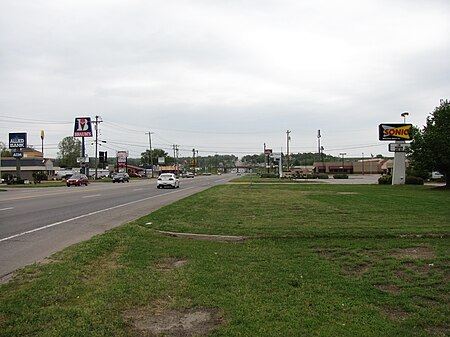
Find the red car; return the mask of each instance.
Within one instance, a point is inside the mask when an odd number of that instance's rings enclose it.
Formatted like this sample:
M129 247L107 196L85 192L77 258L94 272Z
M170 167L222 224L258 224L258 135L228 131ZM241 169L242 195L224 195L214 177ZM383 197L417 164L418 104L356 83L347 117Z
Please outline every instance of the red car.
M68 187L73 185L76 186L88 185L89 183L88 178L86 175L82 174L75 174L66 180L66 183Z

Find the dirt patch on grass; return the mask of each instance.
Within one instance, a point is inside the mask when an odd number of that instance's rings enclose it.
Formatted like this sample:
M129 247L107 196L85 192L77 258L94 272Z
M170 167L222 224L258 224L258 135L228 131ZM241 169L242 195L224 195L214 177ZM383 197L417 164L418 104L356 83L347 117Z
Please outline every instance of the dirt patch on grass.
M410 315L408 312L399 308L387 307L385 307L381 309L382 314L388 318L389 319L395 321L402 321L407 319Z
M124 314L125 318L130 319L133 325L132 332L133 336L164 336L173 337L206 336L223 323L223 318L219 309L213 308L194 308L175 310L156 311L151 309L148 310L142 309L130 310Z
M402 258L415 259L431 259L436 257L435 253L432 249L425 247L413 247L411 248L407 248L395 251L395 252L391 254L392 257L399 258L404 259Z
M354 277L359 277L370 271L372 267L372 265L368 264L358 264L360 265L355 265L350 267L346 267L344 270L345 274Z
M361 193L355 192L337 192L338 195L358 195Z
M156 230L156 232L160 233L160 234L168 236L188 239L201 240L213 241L228 242L240 242L244 241L248 239L248 237L242 236L238 236L216 235L201 234L191 233L179 233L175 232L163 231Z
M187 264L188 261L184 259L181 259L173 257L168 257L170 258L165 258L161 260L156 263L156 269L160 271L166 271L175 269L180 268Z
M376 288L384 292L391 294L398 294L401 292L401 288L398 287L398 286L390 284L378 284L380 285L375 285Z
M419 302L422 306L427 307L432 307L439 306L440 304L440 302L436 300L429 297L419 296L415 296L414 299L415 301Z
M427 328L424 330L433 335L438 336L446 337L450 335L450 326L432 326Z

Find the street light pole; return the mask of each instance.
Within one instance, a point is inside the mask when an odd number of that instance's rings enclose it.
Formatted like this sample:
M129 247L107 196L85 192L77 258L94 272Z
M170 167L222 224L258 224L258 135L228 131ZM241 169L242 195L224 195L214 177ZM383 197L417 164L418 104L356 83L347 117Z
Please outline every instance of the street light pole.
M362 175L364 175L364 152L362 152Z
M406 117L410 115L409 114L408 112L404 112L400 115L404 118L403 119L404 124L406 124Z
M344 156L347 154L345 153L340 153L340 154L342 157L342 168L344 172Z

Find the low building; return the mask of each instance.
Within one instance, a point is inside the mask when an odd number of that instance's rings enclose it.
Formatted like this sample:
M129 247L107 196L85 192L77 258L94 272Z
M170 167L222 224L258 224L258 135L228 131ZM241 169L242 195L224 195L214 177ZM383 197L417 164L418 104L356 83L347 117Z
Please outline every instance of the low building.
M24 155L20 160L12 157L1 157L0 174L3 179L8 176L17 177L18 170L20 170L20 178L26 180L33 181L38 175L53 176L55 173L55 168L52 160L47 158L43 158L42 152L33 149L28 148L20 150Z
M314 173L320 173L335 174L339 173L348 174L380 174L386 172L386 163L390 161L385 159L379 158L372 158L365 160L361 160L350 162L351 161L325 162L314 162Z

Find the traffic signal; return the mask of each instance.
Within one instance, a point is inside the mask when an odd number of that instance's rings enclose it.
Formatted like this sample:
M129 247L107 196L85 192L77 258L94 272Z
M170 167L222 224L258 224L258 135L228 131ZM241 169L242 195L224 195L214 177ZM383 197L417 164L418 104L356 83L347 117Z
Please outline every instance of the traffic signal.
M99 153L99 159L100 163L102 163L106 160L103 158L105 158L104 154L105 156L105 153L101 151Z

